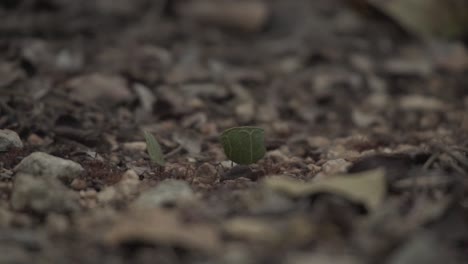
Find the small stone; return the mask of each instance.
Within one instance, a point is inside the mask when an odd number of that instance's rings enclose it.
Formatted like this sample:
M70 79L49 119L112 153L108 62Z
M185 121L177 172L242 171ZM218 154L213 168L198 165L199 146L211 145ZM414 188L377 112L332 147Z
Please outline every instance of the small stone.
M407 95L400 98L400 107L405 110L422 111L443 111L446 107L446 105L442 101L437 98L433 97L429 97L418 95Z
M327 149L326 156L326 158L331 160L342 159L348 160L352 161L358 159L361 155L358 151L354 150L351 150L347 148L342 144L334 144L334 145Z
M146 151L147 147L147 146L146 142L139 141L137 142L129 142L123 143L123 149L128 151L137 152L142 152Z
M107 75L95 73L95 74L86 75L73 78L65 84L66 88L69 92L70 98L79 102L84 103L93 104L97 102L108 102L112 104L130 100L132 96L124 78L114 75Z
M334 160L330 160L324 163L322 167L322 172L327 175L331 175L341 173L346 172L347 168L351 165L351 163L343 159L336 159Z
M277 119L279 115L278 110L274 105L270 104L262 104L264 105L259 105L256 114L256 119L263 122L271 122Z
M136 194L138 189L138 186L140 182L139 177L136 172L132 170L127 170L123 175L121 181L117 184L116 185L118 192L122 195L126 197L130 197Z
M97 191L93 189L89 189L89 190L80 191L80 197L86 199L95 199L97 196Z
M375 66L374 62L369 57L359 54L352 54L350 57L350 62L353 67L362 72L367 73L372 73Z
M108 186L110 187L106 187L103 191L99 192L98 196L98 200L100 203L104 203L106 204L111 202L115 200L117 200L118 195L116 190L114 186Z
M87 186L87 184L85 180L76 178L71 182L70 187L71 187L75 190L79 191L80 190L84 190Z
M0 207L0 228L8 228L12 222L14 217L12 212L6 208Z
M34 218L26 213L15 213L12 220L11 225L17 227L27 228L31 228L34 224L34 220L31 218Z
M137 172L133 170L127 170L122 176L122 180L130 181L134 181L138 180L139 182L139 177Z
M45 144L45 140L36 134L33 133L29 135L27 140L30 145L36 146L40 146Z
M324 137L318 136L313 136L315 137L311 137L307 138L307 142L310 147L315 148L321 148L328 147L331 143L329 139Z
M266 153L266 158L270 159L278 163L283 162L285 162L289 160L288 156L280 150L278 149L276 150L270 151Z
M7 151L8 149L15 148L22 148L23 144L19 136L16 132L6 129L2 129L4 130L0 130L0 152Z
M154 208L161 207L167 205L173 205L183 200L192 200L195 195L188 183L184 181L178 180L169 179L163 181L155 187L141 194L139 198L134 203L135 207L140 208Z
M239 105L235 108L235 111L236 115L241 122L248 122L252 120L254 116L255 112L255 108L253 103L249 102L248 103L244 103Z
M64 213L79 210L79 198L77 194L69 189L57 178L39 174L40 175L34 175L23 173L16 173L11 198L11 204L14 210L30 210L37 213L44 214L51 212Z
M20 80L24 78L26 74L23 71L19 65L19 63L10 63L3 61L1 62L0 63L0 88L5 87L11 84L16 81Z
M47 216L46 222L46 226L49 232L55 234L61 234L65 233L68 229L69 227L69 223L68 219L64 216L59 214L52 213Z
M201 183L206 184L210 184L215 182L218 179L216 167L209 163L204 163L196 170L195 175L195 181Z
M414 76L414 75L423 77L427 76L433 72L434 66L430 60L424 57L419 58L413 58L409 59L401 58L393 58L389 59L383 63L383 67L386 72L393 75L404 76Z
M308 164L307 167L310 172L314 174L318 173L321 169L322 168L314 164Z
M378 117L376 114L359 110L358 109L354 109L351 116L353 121L356 126L361 127L369 127L374 124L378 124Z
M140 183L138 174L132 170L128 170L122 175L122 179L116 184L112 186L107 187L102 191L97 194L97 198L100 203L109 203L123 200L131 198L137 194L138 190L139 183Z
M84 171L83 167L79 164L73 161L64 159L50 155L46 153L40 152L34 152L28 156L23 159L13 170L18 174L27 174L32 175L37 177L50 178L55 178L61 180L64 184L69 184Z
M272 125L273 131L278 134L283 136L288 135L290 134L291 130L290 124L286 122L274 122Z

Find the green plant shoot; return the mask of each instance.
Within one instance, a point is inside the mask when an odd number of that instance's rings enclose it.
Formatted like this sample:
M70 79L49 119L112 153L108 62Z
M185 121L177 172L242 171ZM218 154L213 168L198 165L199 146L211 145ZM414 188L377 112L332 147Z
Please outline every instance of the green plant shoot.
M153 135L151 133L144 131L144 135L147 145L147 150L149 155L152 162L157 164L164 167L165 163L164 156L160 145Z
M265 155L266 151L264 140L264 129L256 127L245 126L243 127L236 127L228 129L223 132L220 137L223 148L226 155L230 160L238 164L244 165L248 165L256 162L260 159Z

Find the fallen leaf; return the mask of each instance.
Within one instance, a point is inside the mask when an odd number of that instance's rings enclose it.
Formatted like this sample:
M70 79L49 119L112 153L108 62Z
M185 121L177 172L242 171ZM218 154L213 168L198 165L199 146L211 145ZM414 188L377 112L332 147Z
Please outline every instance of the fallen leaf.
M302 197L309 196L320 193L328 193L338 195L355 202L362 204L370 210L376 209L382 202L386 193L385 171L381 169L377 169L356 174L341 175L328 177L321 180L308 182L303 182L290 178L279 176L266 178L263 183L265 187L281 192L294 197Z
M220 138L226 155L229 159L239 164L246 165L253 163L264 157L266 151L264 137L264 131L262 128L245 126L243 127L234 127L226 130L222 133Z
M105 241L111 245L119 245L128 242L141 242L158 245L175 246L205 252L213 253L219 251L221 247L221 241L217 230L212 226L208 224L199 224L183 223L177 212L155 208L151 210L142 210L130 211L128 215L125 215L113 225L105 236Z
M359 225L355 233L355 245L368 255L373 256L380 256L389 252L407 238L411 237L429 223L433 223L438 220L446 214L453 203L453 199L449 196L438 200L422 196L418 196L415 200L409 203L407 199L390 199L368 218Z
M151 161L161 166L164 166L165 164L164 156L160 145L153 135L148 132L144 132L144 136L147 144L147 148Z

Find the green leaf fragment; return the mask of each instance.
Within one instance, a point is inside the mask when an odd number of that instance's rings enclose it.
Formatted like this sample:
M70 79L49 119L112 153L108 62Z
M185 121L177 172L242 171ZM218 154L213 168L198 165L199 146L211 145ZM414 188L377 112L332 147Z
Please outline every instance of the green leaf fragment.
M164 166L165 164L164 156L160 145L153 135L151 133L144 131L144 135L147 145L147 150L150 157L151 161L161 166Z
M260 159L265 155L266 151L264 140L264 131L262 128L254 127L236 127L228 129L221 134L221 142L223 146L224 151L227 157L232 161L238 164L247 165L254 163Z

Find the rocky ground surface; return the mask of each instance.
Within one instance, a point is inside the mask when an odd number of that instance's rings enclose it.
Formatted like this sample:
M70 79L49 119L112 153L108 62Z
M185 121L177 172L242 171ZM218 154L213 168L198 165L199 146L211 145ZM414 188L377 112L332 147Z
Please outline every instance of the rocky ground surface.
M0 263L216 263L237 264L260 263L337 263L344 264L367 263L407 264L420 263L465 263L468 259L468 55L463 42L425 42L415 38L383 14L356 1L281 1L148 0L118 1L26 0L0 2L0 257ZM219 134L229 127L254 124L265 129L267 154L252 166L231 168L219 141ZM167 163L163 168L150 162L142 131L151 132L161 144Z

